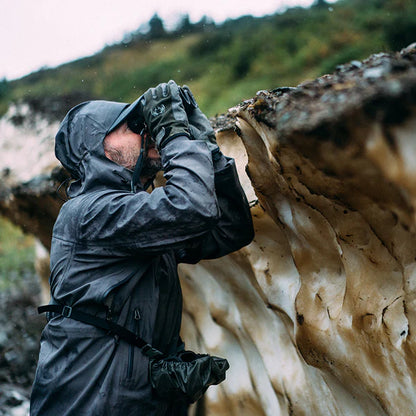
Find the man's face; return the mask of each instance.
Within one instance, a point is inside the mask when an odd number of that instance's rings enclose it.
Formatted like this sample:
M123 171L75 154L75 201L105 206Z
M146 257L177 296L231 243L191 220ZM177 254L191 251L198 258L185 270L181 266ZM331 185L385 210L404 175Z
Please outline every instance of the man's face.
M109 134L108 134L104 140L104 148L107 158L133 171L137 161L144 141L147 141L147 151L141 175L146 178L149 178L155 175L161 168L160 155L155 146L146 133L143 134L143 138L140 134L134 132L128 127L127 123L123 123Z

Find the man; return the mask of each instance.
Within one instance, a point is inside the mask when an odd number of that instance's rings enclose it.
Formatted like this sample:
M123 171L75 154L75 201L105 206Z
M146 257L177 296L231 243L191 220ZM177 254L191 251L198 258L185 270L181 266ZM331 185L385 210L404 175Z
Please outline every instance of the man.
M164 353L173 353L183 347L179 335L183 300L176 267L179 262L192 263L225 255L249 243L253 237L252 222L246 198L237 177L234 161L221 154L208 121L197 106L190 91L170 81L149 90L132 105L102 101L93 101L81 104L67 114L56 136L56 156L74 179L68 190L69 200L63 205L54 227L52 240L50 285L53 303L66 306L68 311L77 310L110 320L132 331ZM96 327L72 319L64 313L53 315L43 331L38 366L31 398L31 415L70 416L113 415L174 415L171 404L159 399L152 391L148 377L148 359L140 349ZM149 193L144 190L161 167L167 183Z

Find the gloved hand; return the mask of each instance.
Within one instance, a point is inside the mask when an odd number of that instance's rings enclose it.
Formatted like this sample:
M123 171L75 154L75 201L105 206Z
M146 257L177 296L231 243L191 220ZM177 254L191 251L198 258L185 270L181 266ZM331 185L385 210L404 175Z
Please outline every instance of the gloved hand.
M144 120L147 125L150 134L155 141L156 145L159 150L170 140L178 136L184 136L191 137L189 129L188 118L181 99L178 85L172 80L167 83L163 83L154 88L151 88L144 93L141 102Z
M208 119L200 109L192 93L188 87L185 85L179 88L181 97L184 105L185 110L188 116L190 133L192 139L201 140L205 141L211 151L218 151L219 149L218 145L217 145L214 131Z

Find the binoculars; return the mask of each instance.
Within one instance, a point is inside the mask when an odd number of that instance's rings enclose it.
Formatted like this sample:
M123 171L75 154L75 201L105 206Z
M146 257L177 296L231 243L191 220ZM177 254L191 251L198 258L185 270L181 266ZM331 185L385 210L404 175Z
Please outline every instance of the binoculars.
M128 116L127 120L127 124L130 130L137 134L141 135L145 132L147 127L140 108L141 104L141 100L139 98L139 102L134 111ZM182 86L184 87L179 87L179 91L182 102L185 110L188 115L192 113L195 108L199 107L191 91L187 86Z

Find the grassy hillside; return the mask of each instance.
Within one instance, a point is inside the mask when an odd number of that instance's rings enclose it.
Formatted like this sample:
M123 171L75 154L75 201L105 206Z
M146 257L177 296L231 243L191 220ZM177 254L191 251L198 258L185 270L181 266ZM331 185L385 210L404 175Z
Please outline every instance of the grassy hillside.
M258 89L270 89L280 86L293 86L305 80L333 71L337 65L355 59L362 59L373 53L399 49L416 40L416 2L412 0L340 0L336 3L327 4L322 0L309 9L297 8L290 9L284 13L260 18L246 17L228 21L219 26L203 25L174 33L155 36L139 36L132 34L130 41L108 47L94 56L66 64L54 69L46 69L32 74L17 81L0 83L0 112L4 111L10 101L25 99L39 102L58 101L65 97L68 107L81 100L101 98L113 100L132 101L149 87L169 79L174 79L179 83L188 83L199 99L202 109L211 116L225 111L228 107L254 95Z

